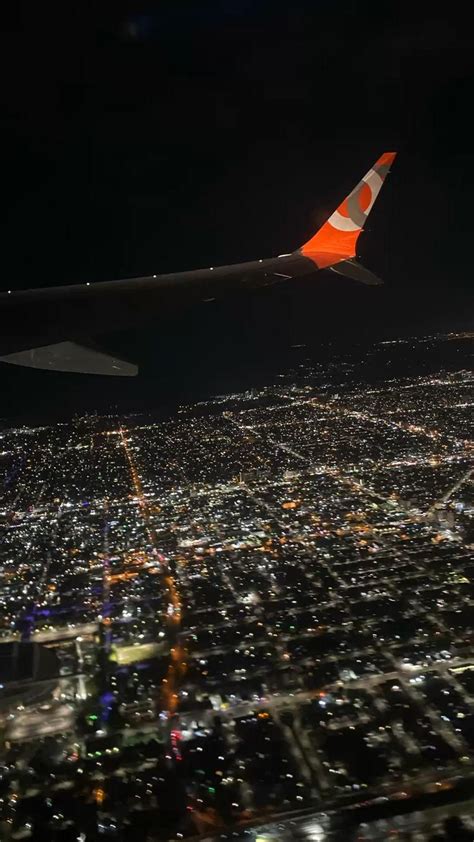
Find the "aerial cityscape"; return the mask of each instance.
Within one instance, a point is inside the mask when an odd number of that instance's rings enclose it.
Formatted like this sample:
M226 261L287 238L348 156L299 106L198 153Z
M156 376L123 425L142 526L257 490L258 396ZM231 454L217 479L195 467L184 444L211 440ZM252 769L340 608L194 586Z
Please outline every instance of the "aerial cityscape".
M428 839L448 800L463 803L474 780L474 513L472 333L458 333L387 341L325 363L306 360L265 387L182 406L162 418L140 415L89 415L39 427L4 425L0 431L0 823L2 839L62 840L222 838L227 827L246 839L287 839L290 818L312 842L329 839ZM377 379L364 377L364 367L378 369ZM452 364L435 367L432 360L448 358ZM412 812L417 803L435 813ZM395 377L388 362L398 360Z

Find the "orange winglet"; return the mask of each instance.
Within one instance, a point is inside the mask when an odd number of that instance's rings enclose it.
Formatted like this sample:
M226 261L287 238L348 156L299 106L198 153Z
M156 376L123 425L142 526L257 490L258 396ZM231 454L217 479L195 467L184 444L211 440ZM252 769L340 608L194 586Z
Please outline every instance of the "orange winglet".
M378 160L336 210L310 240L299 249L300 253L312 260L320 269L355 256L357 240L393 162L396 156L396 152L386 152Z

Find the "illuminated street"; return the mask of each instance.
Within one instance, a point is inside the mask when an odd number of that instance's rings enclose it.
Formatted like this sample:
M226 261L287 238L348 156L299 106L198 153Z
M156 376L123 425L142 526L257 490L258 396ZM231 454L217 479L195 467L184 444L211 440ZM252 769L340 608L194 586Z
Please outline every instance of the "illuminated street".
M294 816L299 833L313 842L348 832L346 822L369 809L366 840L386 832L410 833L410 822L395 815L398 802L456 794L460 782L474 779L474 742L472 374L456 369L370 382L348 376L342 359L329 376L322 366L302 368L297 382L286 374L281 383L180 408L166 419L86 415L72 423L1 431L3 493L1 513L1 636L10 658L17 641L54 656L54 677L40 671L38 650L28 649L32 667L17 675L17 660L5 673L0 691L3 767L2 821L8 838L29 838L32 799L49 798L44 826L66 830L70 815L79 827L103 826L117 839L140 825L164 827L167 838L218 834L227 825L268 827L251 833L262 839L285 840L291 831L275 817ZM380 804L390 805L394 816L377 817ZM456 339L432 336L433 348ZM388 350L381 344L370 351L382 357Z

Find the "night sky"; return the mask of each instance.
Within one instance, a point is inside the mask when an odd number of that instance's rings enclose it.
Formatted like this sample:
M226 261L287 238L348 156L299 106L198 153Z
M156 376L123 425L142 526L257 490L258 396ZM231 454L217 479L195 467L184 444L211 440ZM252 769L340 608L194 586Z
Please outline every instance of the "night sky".
M134 382L0 368L3 401L0 416L27 419L109 407L148 409L249 384L283 366L292 343L308 343L316 354L318 344L471 325L474 155L471 111L474 92L473 35L457 8L439 15L426 3L248 0L193 3L167 0L159 3L63 4L59 13L47 4L17 4L3 21L2 49L4 89L1 136L8 144L3 156L2 287L10 289L109 279L243 261L290 251L306 240L384 150L398 150L399 156L359 244L362 261L387 281L384 290L363 288L326 275L195 309L167 322L157 313L155 328L139 335L104 335L98 342L140 363L143 374Z

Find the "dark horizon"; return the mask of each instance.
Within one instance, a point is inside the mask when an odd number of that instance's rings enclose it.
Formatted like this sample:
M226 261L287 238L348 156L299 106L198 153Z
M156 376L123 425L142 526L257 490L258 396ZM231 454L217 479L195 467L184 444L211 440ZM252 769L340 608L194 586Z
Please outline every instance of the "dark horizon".
M0 427L7 428L16 424L36 425L67 421L84 414L139 414L157 418L174 416L179 407L210 399L219 394L240 393L250 389L278 384L280 376L295 373L298 380L300 367L327 366L353 360L356 367L368 351L386 341L416 339L473 331L473 319L469 316L457 317L436 313L422 323L407 323L403 332L397 326L377 325L373 308L369 318L359 293L349 282L342 281L344 293L354 309L358 304L359 312L346 325L336 324L336 317L319 320L317 335L312 329L310 312L296 320L284 317L288 307L288 296L283 296L277 335L264 328L266 296L246 312L241 301L242 320L246 320L245 341L234 332L230 334L225 331L226 319L219 319L220 331L214 343L203 340L199 355L192 357L180 347L181 332L176 338L171 330L158 338L152 332L141 348L143 366L138 378L115 378L33 370L14 366L2 365L3 380L9 382L5 392L11 397L0 416ZM447 344L442 342L435 353L419 364L419 373L471 366L471 353L460 359L464 346L461 339L455 349L447 354ZM113 337L109 346L130 358L134 351L131 338L123 334ZM369 371L362 371L362 379L383 380L387 375L386 366L375 362ZM173 370L157 367L159 356L164 362L171 355ZM394 363L394 376L401 376L405 363ZM187 330L194 318L191 312L181 330ZM404 374L414 376L418 370L413 364ZM358 330L358 318L365 320L363 333ZM36 397L33 405L30 396L31 387ZM221 308L227 311L232 304L222 304ZM365 304L371 301L369 289Z

